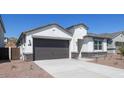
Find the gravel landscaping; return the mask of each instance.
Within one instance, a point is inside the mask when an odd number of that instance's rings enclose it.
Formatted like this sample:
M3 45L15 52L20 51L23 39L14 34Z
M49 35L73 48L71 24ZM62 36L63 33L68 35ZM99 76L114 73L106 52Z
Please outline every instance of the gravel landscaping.
M124 58L122 59L120 55L116 54L114 55L107 55L107 57L100 57L96 59L95 57L94 60L95 61L87 61L90 62L96 63L99 64L106 65L118 68L124 69Z
M28 62L18 61L13 61L11 62L6 62L0 63L0 78L52 78L52 76L42 69L40 68L32 62Z
M53 76L49 74L49 73L42 69L42 65L41 68L34 63L32 62L15 61L9 62L1 62L0 60L0 78L53 78ZM90 60L85 62L84 63L88 62L92 63L105 65L114 67L124 69L124 58L123 61L120 55L107 55L107 57L101 57L96 59L95 57L94 60ZM57 63L61 63L63 64L64 61L65 63L64 58L63 60L59 60L59 61L63 61L63 62L59 62ZM53 64L57 61L51 63L56 67L57 66L58 68L58 65ZM68 65L70 69L73 66ZM49 66L45 61L44 64L46 63L46 66ZM85 66L84 65L83 62L81 66ZM43 63L42 61L42 64L44 67ZM54 67L52 66L50 65L50 67ZM62 66L63 66L63 65L59 65ZM51 59L50 61L52 61ZM67 61L69 60L65 60ZM65 62L67 63L69 62Z

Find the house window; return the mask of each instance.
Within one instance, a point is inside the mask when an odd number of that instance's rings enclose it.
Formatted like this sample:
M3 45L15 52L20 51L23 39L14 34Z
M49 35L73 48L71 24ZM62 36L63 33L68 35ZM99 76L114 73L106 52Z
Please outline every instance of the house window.
M94 50L102 50L102 40L94 40Z
M31 41L29 39L29 43L28 46L31 46Z
M111 40L107 40L107 46L111 45L113 41Z

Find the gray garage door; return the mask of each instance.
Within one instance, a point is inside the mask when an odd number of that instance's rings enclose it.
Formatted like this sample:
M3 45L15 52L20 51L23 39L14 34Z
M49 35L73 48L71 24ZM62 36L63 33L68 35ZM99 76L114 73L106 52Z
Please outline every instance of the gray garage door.
M33 41L33 52L34 52L33 56L33 60L38 60L51 59L66 58L70 57L69 56L69 41L67 40L62 40L48 39L40 39L34 38Z

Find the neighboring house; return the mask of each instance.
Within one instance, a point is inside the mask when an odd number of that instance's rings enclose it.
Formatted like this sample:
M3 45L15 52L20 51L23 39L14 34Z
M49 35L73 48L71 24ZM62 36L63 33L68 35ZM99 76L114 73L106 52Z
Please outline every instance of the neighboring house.
M9 38L5 38L4 43L5 43L5 47L7 48L11 47L9 48L16 48L17 46L16 45L17 39L13 37Z
M48 59L67 58L79 58L85 56L97 54L103 54L107 53L107 40L110 39L110 38L106 36L102 36L91 34L88 33L88 28L86 25L82 24L73 25L73 26L66 28L66 29L57 24L50 24L45 26L44 26L27 31L22 33L19 38L17 42L18 47L20 47L20 59L27 60L37 60Z
M0 47L4 47L4 36L5 30L4 26L1 15L0 17Z
M111 41L108 42L108 53L117 53L120 51L118 49L123 46L124 46L124 31L119 31L121 32L110 33L100 34L103 36L107 36L111 37Z
M6 37L4 37L4 43L7 43L9 39Z

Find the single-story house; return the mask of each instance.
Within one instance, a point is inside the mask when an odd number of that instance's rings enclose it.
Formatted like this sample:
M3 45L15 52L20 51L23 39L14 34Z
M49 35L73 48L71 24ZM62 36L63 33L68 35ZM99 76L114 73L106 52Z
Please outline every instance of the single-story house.
M121 32L107 33L101 34L101 36L107 36L111 37L111 40L108 41L108 53L118 53L119 52L118 49L122 46L124 46L124 31L119 31Z
M0 16L0 47L4 47L4 36L5 30L3 22L1 15Z
M88 28L85 24L81 23L81 24L74 25L70 27L66 28L64 28L61 26L57 24L49 24L45 26L39 27L22 33L19 38L17 42L17 44L20 49L20 59L25 60L38 60L49 59L68 58L78 58L89 55L99 53L99 54L103 54L107 53L107 40L111 38L107 36L100 36L96 34L94 34L88 33Z

